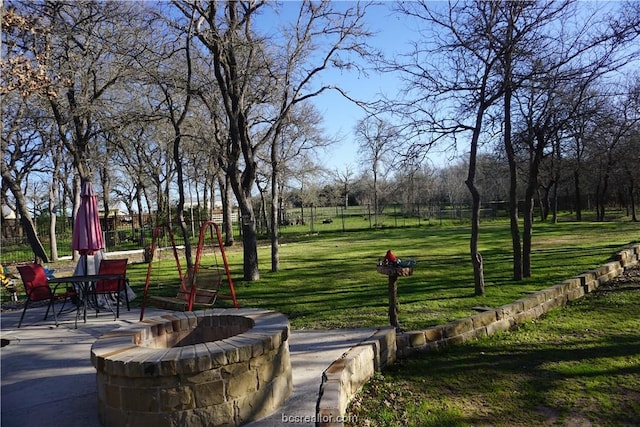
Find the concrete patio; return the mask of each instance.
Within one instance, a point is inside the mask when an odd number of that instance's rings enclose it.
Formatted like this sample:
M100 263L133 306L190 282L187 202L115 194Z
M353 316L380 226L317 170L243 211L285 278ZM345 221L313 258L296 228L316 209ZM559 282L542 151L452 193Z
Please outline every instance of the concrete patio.
M1 337L5 345L0 351L1 375L1 425L10 427L59 426L98 427L97 398L95 371L90 361L90 350L93 343L99 336L118 327L138 322L140 309L132 307L130 312L124 310L115 322L112 313L105 312L96 317L94 312L89 312L87 323L78 322L78 328L74 329L74 313L63 313L56 328L52 317L43 322L45 307L28 308L21 329L16 328L22 311L3 311L1 317ZM280 426L286 425L311 426L313 422L290 422L296 420L312 419L315 415L317 399L323 371L333 362L355 345L369 338L377 329L355 329L351 330L303 331L292 331L289 341L293 373L294 393L279 410L264 419L248 424L253 427ZM145 318L165 313L158 310L146 308Z

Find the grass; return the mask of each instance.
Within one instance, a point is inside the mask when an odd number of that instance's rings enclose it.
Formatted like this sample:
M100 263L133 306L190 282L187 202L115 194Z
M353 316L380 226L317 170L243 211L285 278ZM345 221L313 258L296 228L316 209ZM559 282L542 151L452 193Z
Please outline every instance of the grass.
M640 318L637 311L640 303L640 281L633 286L606 285L595 293L572 303L565 309L552 311L545 317L521 326L517 331L500 334L418 357L392 366L368 383L361 394L353 401L348 413L356 426L512 426L571 425L626 426L637 425L640 415Z
M368 383L363 394L352 405L350 414L358 418L357 426L485 426L593 425L606 426L636 425L640 417L640 324L640 291L615 289L583 298L566 309L553 311L545 318L522 326L516 333L505 333L394 365ZM524 292L546 288L609 261L616 251L640 240L640 224L629 222L564 222L557 224L537 223L533 239L533 277L516 283L511 278L511 241L506 220L483 222L479 245L485 262L486 297L474 297L472 270L468 256L469 226L458 224L437 225L347 232L327 231L284 238L280 251L281 270L275 273L270 272L270 249L266 246L259 250L261 280L242 283L242 253L238 245L227 250L240 306L274 309L287 315L295 329L379 326L387 325L387 278L376 272L376 261L390 248L400 258L418 260L414 276L399 278L400 325L405 329L419 329L475 314L472 306L499 306L521 298ZM167 254L162 261L154 262L150 290L153 294L176 295L176 265ZM141 295L148 264L132 264L127 273L136 291ZM217 264L212 256L203 258L203 267Z
M388 324L387 311L387 277L376 272L376 261L390 248L401 259L416 259L418 263L413 276L400 278L398 293L400 306L399 319L403 329L419 329L474 314L472 306L499 306L520 298L524 292L546 288L608 261L614 253L630 243L640 239L640 224L628 222L536 224L533 251L533 277L514 283L511 276L511 243L507 221L500 220L483 223L480 246L485 262L486 297L474 297L473 275L468 253L469 227L462 225L410 227L398 229L381 229L351 232L329 232L299 236L280 247L280 272L270 273L270 249L266 246L259 249L261 279L254 282L242 282L242 251L234 246L227 252L240 305L278 310L289 317L293 328L327 328L380 326ZM156 294L176 295L176 284L166 284L176 278L175 263L165 254L160 262L154 262L150 291ZM131 265L127 273L136 291L141 291L146 273L147 264ZM203 257L202 266L216 265L213 257Z

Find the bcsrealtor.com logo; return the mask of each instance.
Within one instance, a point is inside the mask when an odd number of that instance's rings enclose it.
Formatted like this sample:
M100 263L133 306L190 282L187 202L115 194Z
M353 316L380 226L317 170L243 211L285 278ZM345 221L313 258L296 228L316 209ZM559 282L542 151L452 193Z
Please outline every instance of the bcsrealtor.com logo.
M338 416L336 417L329 415L323 415L319 414L306 416L302 415L288 415L283 413L281 416L281 422L284 424L306 424L327 423L357 423L357 416L355 415Z

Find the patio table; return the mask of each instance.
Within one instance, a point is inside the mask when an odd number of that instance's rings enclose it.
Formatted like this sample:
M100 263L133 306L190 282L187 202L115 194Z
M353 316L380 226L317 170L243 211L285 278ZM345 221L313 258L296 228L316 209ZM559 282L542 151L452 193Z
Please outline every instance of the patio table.
M80 305L82 305L83 311L83 319L85 324L87 320L87 309L89 302L89 297L95 285L95 283L101 280L112 280L116 279L120 281L124 281L124 276L120 274L98 274L94 275L83 275L63 277L49 279L48 283L57 285L62 284L69 284L80 290L81 298L77 307L75 322L75 327L77 330L77 322L80 312ZM96 308L96 314L98 311L97 306Z

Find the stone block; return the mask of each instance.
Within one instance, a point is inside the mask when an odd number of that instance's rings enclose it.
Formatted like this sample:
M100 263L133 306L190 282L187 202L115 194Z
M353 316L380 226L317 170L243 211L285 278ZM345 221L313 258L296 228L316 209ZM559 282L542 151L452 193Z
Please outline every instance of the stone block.
M424 330L425 338L427 342L432 342L441 340L443 337L443 325L437 325L439 326L430 327Z
M196 409L187 414L183 417L181 422L173 425L204 427L211 426L229 427L236 426L235 417L234 402L225 402L220 404Z
M207 347L203 341L202 343L193 344L194 352L195 364L195 368L197 372L201 372L211 370L214 366L211 359L210 353Z
M209 357L211 361L212 365L212 369L216 367L227 365L229 363L226 357L226 351L215 342L205 342L204 344L207 349L209 353Z
M571 301L578 299L584 296L585 294L584 288L580 287L578 288L573 289L567 293L567 298L570 302Z
M523 311L523 307L522 302L518 301L512 303L504 305L496 309L497 319L500 320L512 318L518 313Z
M576 277L577 278L574 278L568 279L562 282L562 283L566 285L566 292L568 292L572 290L577 289L581 287L581 284L580 279Z
M224 352L226 360L227 358L227 363L231 364L234 363L238 363L240 360L237 347L229 344L224 340L215 342Z
M444 347L454 345L459 345L465 342L465 340L462 334L451 337L447 338L446 338L440 341L439 343Z
M322 383L321 388L320 397L317 405L318 411L327 414L334 414L335 417L342 415L348 404L342 396L342 384L338 381L326 381Z
M408 337L410 346L413 347L419 347L425 344L426 342L425 335L423 331L409 331L405 333Z
M508 331L511 327L511 322L507 319L503 319L495 322L486 326L486 329L487 335L493 335L498 332L504 331Z
M328 380L343 381L341 379L346 362L344 357L339 359L338 359L331 363L327 369L322 373L324 380Z
M265 342L264 338L248 333L243 333L243 334L229 338L229 340L232 340L241 345L250 349L251 353L251 358L257 357L261 355L266 351L269 351L270 343L265 346Z
M227 384L226 395L227 393L227 400L234 400L243 397L245 394L255 392L258 386L257 372L253 371L248 371L244 372L241 372L225 377Z
M109 385L105 385L98 388L103 390L103 393L98 393L101 394L102 399L108 407L120 409L122 406L122 401L121 388L117 386Z
M497 314L495 310L487 311L475 315L471 317L474 328L480 328L488 325L495 322L497 319Z
M353 372L350 372L350 378L348 381L351 386L348 395L348 400L351 400L353 396L362 386L365 383L375 374L374 358L374 354L371 346L359 346L352 349L354 353L349 356L352 356L354 361L353 368Z
M225 400L224 387L224 383L221 379L217 381L212 381L193 385L194 394L196 401L196 407L203 407L215 405L223 403Z
M123 411L146 412L154 413L155 412L159 412L160 408L160 404L158 390L155 388L149 388L145 389L137 388L121 387L121 408Z
M160 412L173 412L193 409L196 407L195 396L192 387L188 386L180 386L182 387L168 388L161 388L158 390L160 401Z
M567 300L567 296L565 295L561 295L553 299L546 301L541 305L542 313L546 313L552 310L561 306L565 305Z
M133 354L134 359L138 352L139 347L132 347L120 352L114 354L104 361L104 371L110 375L121 376L125 376L125 361L130 360Z
M464 333L459 336L462 337L463 342L472 341L473 341L481 337L486 335L486 329L483 327L479 329L474 329Z
M176 360L176 372L179 374L189 374L198 372L196 360L195 350L195 346L191 345L187 345L189 346L180 347L180 352Z
M288 371L272 379L270 383L270 388L272 395L272 400L274 403L274 409L282 405L286 400L293 392L293 383L292 372Z
M569 291L570 287L568 282L567 284L567 281L564 281L552 287L552 288L557 290L557 295L561 295L565 294Z
M472 320L469 318L465 318L459 320L453 321L443 325L443 330L442 328L444 338L452 338L461 335L474 329Z
M596 272L592 270L584 273L576 277L580 278L580 281L585 293L590 293L598 287L597 277Z
M118 409L110 408L99 405L98 408L98 415L100 422L102 426L127 426L127 417L125 413Z
M619 261L622 267L625 267L630 264L633 260L633 251L630 249L626 249L621 251L616 254L616 260Z
M316 421L316 427L343 427L344 423L336 421L343 415L334 408L321 408L317 410Z
M396 347L397 351L400 351L410 347L409 336L403 333L402 333L396 335Z
M529 310L519 313L514 316L514 320L516 324L522 324L540 317L544 314L542 306L537 306Z

